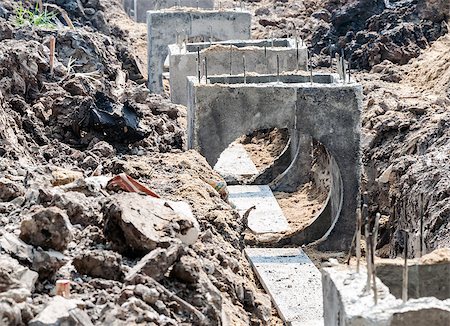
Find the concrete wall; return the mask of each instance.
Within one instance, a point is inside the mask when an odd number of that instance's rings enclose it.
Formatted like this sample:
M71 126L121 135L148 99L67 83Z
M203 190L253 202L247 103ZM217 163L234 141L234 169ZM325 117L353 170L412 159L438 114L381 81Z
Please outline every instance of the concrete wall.
M145 23L146 21L147 14L146 12L150 10L158 10L165 9L178 6L183 7L197 8L206 9L214 9L214 0L124 0L124 9L135 21ZM131 13L136 13L132 16Z
M274 127L296 129L311 136L325 146L336 162L342 182L342 194L339 207L340 217L321 246L327 249L347 249L354 233L356 207L359 202L361 163L360 134L360 123L362 90L361 86L355 83L347 84L333 82L335 77L323 74L314 75L313 81L322 81L326 83L308 82L310 76L248 76L248 84L241 84L243 77L210 77L210 84L198 83L197 78L189 77L188 106L188 147L196 149L205 156L208 162L213 166L222 151L235 139L256 130ZM328 229L323 229L324 235ZM275 82L279 78L281 82Z
M408 297L416 298L433 296L442 300L450 298L450 262L444 262L433 264L422 264L415 260L409 262L408 273ZM402 260L377 260L377 275L389 288L391 293L397 298L401 298L402 292L402 275L403 267Z
M441 300L431 297L409 300L405 303L391 295L388 287L382 283L380 279L376 279L378 298L377 305L374 301L373 291L366 291L366 272L357 273L346 266L339 265L335 267L322 269L322 278L324 318L324 324L329 326L401 326L422 325L445 326L450 325L450 300Z
M189 37L203 37L210 38L214 41L218 41L234 39L250 39L251 16L250 12L229 10L230 11L198 10L169 9L158 11L147 11L148 38L148 87L151 92L156 93L162 93L163 89L162 84L162 77L164 62L169 52L168 45L177 42L177 36L185 34Z
M292 71L300 69L305 70L307 62L307 48L303 46L298 47L297 42L293 39L268 39L264 40L235 40L222 42L189 44L181 46L176 44L169 45L170 79L171 99L173 103L187 105L187 76L197 76L197 48L200 52L200 57L201 63L206 57L208 65L207 67L209 75L220 75L225 74L230 75L243 73L243 57L245 56L246 70L247 74L253 72L261 74L277 74L277 57L278 55L280 73ZM204 74L203 66L200 73Z

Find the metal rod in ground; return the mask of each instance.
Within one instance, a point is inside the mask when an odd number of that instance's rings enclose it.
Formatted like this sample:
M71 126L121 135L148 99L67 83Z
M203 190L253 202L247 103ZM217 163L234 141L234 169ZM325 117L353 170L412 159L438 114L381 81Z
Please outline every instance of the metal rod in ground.
M350 265L351 258L354 247L355 249L356 241L356 231L353 236L349 252L347 258L347 265Z
M331 39L329 41L329 46L330 62L330 70L331 72L333 61L333 53Z
M296 70L299 70L299 50L298 41L297 32L295 36L296 52Z
M377 241L379 226L379 221L381 216L380 213L376 213L376 215L375 219L373 233L372 231L373 237L373 249L376 250L377 245Z
M279 59L279 55L276 56L277 66L277 80L279 83L280 79L280 66Z
M377 304L378 299L377 295L376 276L376 269L374 257L375 248L374 245L375 240L373 239L374 235L373 234L369 236L370 255L372 278L373 287L374 295L374 303Z
M405 237L404 259L403 272L402 293L402 299L405 303L408 299L408 241L409 233L406 229L405 231L404 229Z
M355 246L356 250L356 261L357 259L356 266L356 270L358 274L360 270L361 249L361 210L358 206L357 212L356 232L356 242Z
M245 55L243 55L243 70L244 84L246 84L246 68Z
M200 67L201 63L200 58L200 49L201 48L197 47L197 65L198 81L200 84L201 80L201 71Z
M371 261L370 256L371 258L370 249L369 230L368 223L366 223L365 226L365 233L366 253L367 273L366 290L369 291L370 291L371 285L371 276L372 272L371 265Z
M420 197L420 205L419 203L420 210L419 208L420 220L420 257L425 254L424 253L425 246L424 243L424 210L423 193L421 193L419 199Z
M307 52L309 53L309 60L310 70L309 68L310 74L310 82L312 85L313 81L313 71L312 60L312 56L311 52Z
M208 81L208 68L207 59L205 56L204 60L205 66L205 82L207 85Z
M197 7L197 11L199 8L199 0L196 1Z
M50 36L50 59L49 57L50 73L52 77L54 73L54 60L55 54L56 40L54 36Z
M351 55L349 55L348 62L348 81L350 84L351 80Z
M232 51L233 49L231 44L230 46L230 50L229 59L230 71L230 75L232 75Z
M212 26L209 26L209 40L211 46L212 44Z

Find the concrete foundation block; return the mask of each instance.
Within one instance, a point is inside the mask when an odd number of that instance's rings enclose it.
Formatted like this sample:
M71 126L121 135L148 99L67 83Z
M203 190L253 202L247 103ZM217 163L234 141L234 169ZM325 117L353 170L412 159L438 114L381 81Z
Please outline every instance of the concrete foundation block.
M162 77L164 62L169 53L168 45L183 40L187 35L188 41L197 38L204 38L205 40L220 41L234 39L250 39L251 13L246 11L229 10L225 11L213 10L181 9L177 8L158 11L147 11L148 41L148 66L149 76L148 87L151 92L160 94L163 90L162 83Z
M327 249L347 249L354 233L356 209L359 201L360 188L361 155L360 140L362 97L362 89L359 84L339 81L335 75L325 74L315 74L312 78L306 75L250 75L245 77L241 76L210 76L207 84L198 82L197 78L188 76L188 146L197 150L204 155L209 163L214 166L221 152L232 142L239 137L259 129L278 128L286 128L299 131L310 136L324 145L336 164L337 169L332 170L338 181L340 192L334 198L329 211L325 212L329 217L317 221L328 221L328 226L320 225L324 235L328 236L321 245ZM314 241L320 238L315 232L312 236L304 241Z
M450 325L450 300L442 300L432 297L428 297L408 300L404 303L390 294L388 287L382 283L380 279L376 279L378 298L377 304L375 304L372 290L366 291L367 274L364 268L361 273L357 273L345 266L338 266L330 268L324 268L322 272L323 304L325 325L334 326L399 326L422 325L445 326Z
M181 45L175 44L169 45L170 79L171 99L173 103L187 105L187 76L197 76L197 57L200 56L200 63L206 58L207 64L208 75L230 75L243 73L243 59L245 56L245 69L247 73L272 74L276 74L278 68L280 73L298 70L305 70L308 56L306 46L299 46L298 40L290 39L264 39L262 40L231 40L222 42L204 43L193 43ZM203 67L201 67L201 76L205 73Z
M179 6L177 7L208 9L214 9L214 0L124 0L124 8L127 13L137 22L145 23L146 19L147 11L152 10L160 10Z

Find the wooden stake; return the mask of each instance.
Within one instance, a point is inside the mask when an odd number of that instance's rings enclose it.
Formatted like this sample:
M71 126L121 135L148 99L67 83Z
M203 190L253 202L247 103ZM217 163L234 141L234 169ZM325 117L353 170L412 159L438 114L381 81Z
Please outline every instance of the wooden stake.
M53 76L54 72L54 62L55 52L56 40L54 36L50 36L50 58L49 62L50 66L50 75Z

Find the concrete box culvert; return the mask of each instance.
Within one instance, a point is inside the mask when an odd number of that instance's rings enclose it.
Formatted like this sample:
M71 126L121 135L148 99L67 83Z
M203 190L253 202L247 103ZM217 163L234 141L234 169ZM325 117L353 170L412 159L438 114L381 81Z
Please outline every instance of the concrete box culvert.
M288 128L310 136L323 144L335 161L340 176L336 173L336 187L342 191L342 196L331 196L332 212L327 213L332 215L316 220L322 224L325 220L327 225L321 224L322 235L312 231L312 237L303 241L308 242L319 240L320 236L329 235L321 244L321 248L340 250L348 249L355 230L355 216L360 194L361 153L360 142L362 98L362 87L355 82L348 83L340 82L335 74L314 74L311 84L309 75L280 75L246 76L246 83L243 83L244 76L210 76L207 84L198 82L197 77L188 77L188 146L198 150L213 167L221 152L232 142L240 136L259 129L278 128Z
M214 9L214 0L125 0L123 3L125 12L137 22L145 23L146 19L147 11L152 10L160 10L175 7L199 8L202 9Z
M260 40L231 40L220 42L203 43L173 44L169 45L170 85L171 102L184 105L187 105L187 76L198 76L198 68L197 61L199 55L201 63L206 57L207 63L207 70L209 75L221 75L226 74L230 75L242 73L244 69L243 62L245 56L245 69L247 73L272 74L276 74L278 69L280 73L306 69L308 55L306 46L300 44L302 42L294 39L264 39ZM201 76L205 74L203 65L200 65L200 70Z
M250 39L251 17L251 13L246 11L228 10L224 11L214 10L180 9L177 8L158 11L147 11L148 65L148 87L151 92L156 93L162 93L163 89L162 78L164 62L169 53L168 45L176 43L179 38L183 39L186 35L188 39L201 37L215 41L221 41L233 39Z

